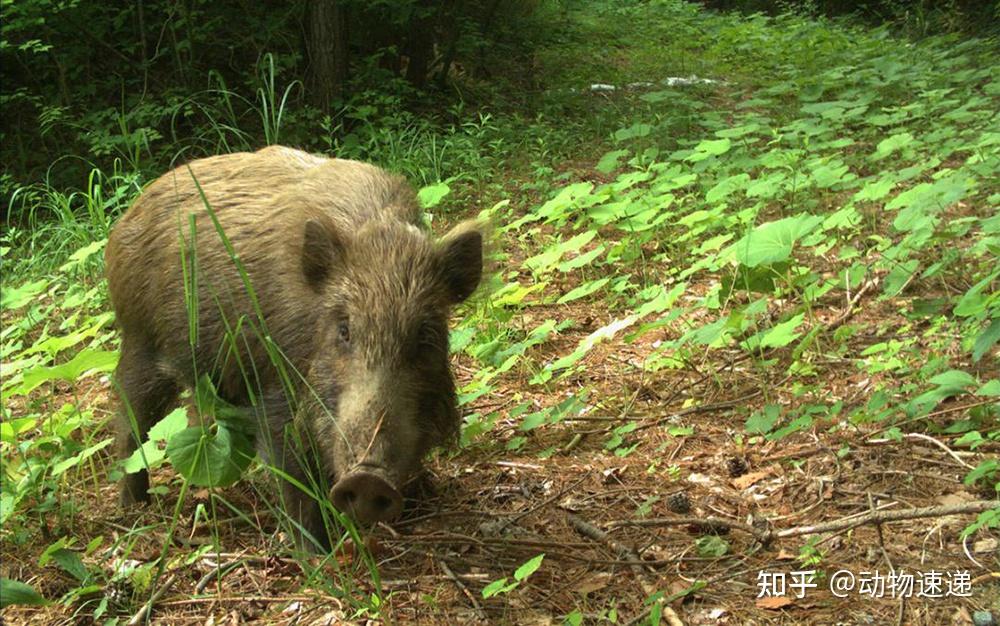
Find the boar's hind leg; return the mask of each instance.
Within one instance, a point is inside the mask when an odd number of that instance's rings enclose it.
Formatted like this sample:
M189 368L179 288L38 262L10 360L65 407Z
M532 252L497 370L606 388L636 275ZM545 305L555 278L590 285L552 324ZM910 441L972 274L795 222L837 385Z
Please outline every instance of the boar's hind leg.
M130 341L126 336L122 343L121 356L114 377L120 401L117 440L119 459L127 459L145 440L149 429L161 419L176 399L179 389L175 380L159 371L156 365L155 351L143 342ZM121 504L126 507L149 501L148 489L149 485L148 473L145 469L125 476L121 486Z

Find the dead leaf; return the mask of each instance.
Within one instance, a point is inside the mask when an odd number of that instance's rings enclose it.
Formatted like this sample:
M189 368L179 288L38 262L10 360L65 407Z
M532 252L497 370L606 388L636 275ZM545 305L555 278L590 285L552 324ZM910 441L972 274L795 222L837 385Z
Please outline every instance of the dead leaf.
M582 582L575 587L574 591L582 595L586 595L604 588L608 585L611 574L607 572L603 572L594 574L585 578Z
M1000 540L993 538L987 538L973 543L972 551L976 553L993 553L997 551L1000 546Z
M738 489L742 490L747 488L764 478L768 477L772 473L770 469L766 469L761 471L748 473L732 480L731 484Z
M959 491L942 495L936 498L937 502L942 505L957 505L976 500L974 496L964 491Z
M603 480L604 484L621 483L621 475L627 470L627 466L621 466L619 467L609 468L602 471Z
M670 583L668 585L666 591L667 597L675 597L675 600L671 603L678 609L687 597L694 597L696 593L686 594L691 587L688 583L679 579L675 579Z
M792 598L785 596L770 596L757 599L754 604L759 608L773 610L774 610L786 607L794 604L794 600Z
M694 472L693 472L687 476L686 480L693 484L699 485L710 486L716 482L712 478L706 475Z

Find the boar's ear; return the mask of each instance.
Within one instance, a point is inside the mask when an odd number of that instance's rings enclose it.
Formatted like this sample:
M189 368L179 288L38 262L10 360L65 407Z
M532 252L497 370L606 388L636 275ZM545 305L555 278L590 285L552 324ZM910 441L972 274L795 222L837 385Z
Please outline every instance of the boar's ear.
M480 224L473 221L460 224L443 237L439 244L442 253L444 280L452 303L462 302L473 293L478 286L482 276L483 258L483 237Z
M338 235L334 226L329 220L319 219L310 219L305 222L303 244L301 261L303 273L308 284L314 289L319 290L324 282L329 276L336 261L343 252L343 243Z

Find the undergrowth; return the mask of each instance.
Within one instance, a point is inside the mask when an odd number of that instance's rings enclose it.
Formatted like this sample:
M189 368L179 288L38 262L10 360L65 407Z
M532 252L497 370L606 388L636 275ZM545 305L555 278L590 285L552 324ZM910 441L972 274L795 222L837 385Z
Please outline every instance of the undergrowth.
M497 227L496 273L452 334L452 352L470 368L462 377L463 454L528 454L542 461L573 447L542 436L595 413L617 413L622 418L600 436L599 453L624 458L644 452L647 418L615 403L589 373L608 366L618 376L657 382L684 370L725 387L736 362L775 386L730 391L759 394L760 402L734 406L735 438L749 448L807 433L899 442L912 433L931 436L975 459L963 478L967 489L995 501L999 487L1000 398L1000 213L1000 74L993 42L944 36L909 42L875 29L788 14L776 17L719 15L677 0L646 4L614 3L576 7L537 55L542 84L491 110L457 105L434 121L409 113L392 93L368 93L334 117L288 110L266 67L258 91L243 98L275 143L282 140L286 123L312 124L314 150L371 161L407 175L422 192L435 226L479 210ZM3 245L2 492L0 496L3 553L30 550L21 560L41 568L45 598L69 611L109 623L133 613L169 577L218 547L167 547L153 556L137 548L139 537L154 528L169 535L192 502L176 498L187 477L157 450L188 424L183 409L168 416L151 436L150 453L170 484L157 487L172 513L167 520L100 535L85 510L112 493L107 375L116 365L117 344L99 261L109 229L147 181L139 166L150 140L125 126L101 144L120 150L120 168L108 174L95 169L79 191L58 190L41 182L14 190ZM318 566L301 559L304 586L347 601L351 616L379 615L393 599L382 592L374 560L358 563L342 551ZM238 93L222 85L187 101L185 112L207 120L193 137L177 138L178 156L250 148L245 116L230 114ZM265 535L274 529L249 515L270 491L263 471L251 468L248 494L214 490L183 518L192 525L231 526L233 516ZM501 598L550 565L539 556L482 589L482 599ZM1000 509L994 507L967 526L968 535L1000 528ZM30 605L45 602L36 591L5 582L5 595ZM682 439L698 427L685 423L670 432ZM609 356L627 350L640 356L626 361ZM580 623L580 610L566 611L567 623Z

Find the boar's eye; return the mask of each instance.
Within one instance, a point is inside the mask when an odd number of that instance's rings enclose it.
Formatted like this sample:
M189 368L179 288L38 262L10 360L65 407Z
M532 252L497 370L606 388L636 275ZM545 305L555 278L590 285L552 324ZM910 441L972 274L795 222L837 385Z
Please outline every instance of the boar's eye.
M350 329L347 321L341 321L338 325L338 337L343 343L348 344L350 343Z

